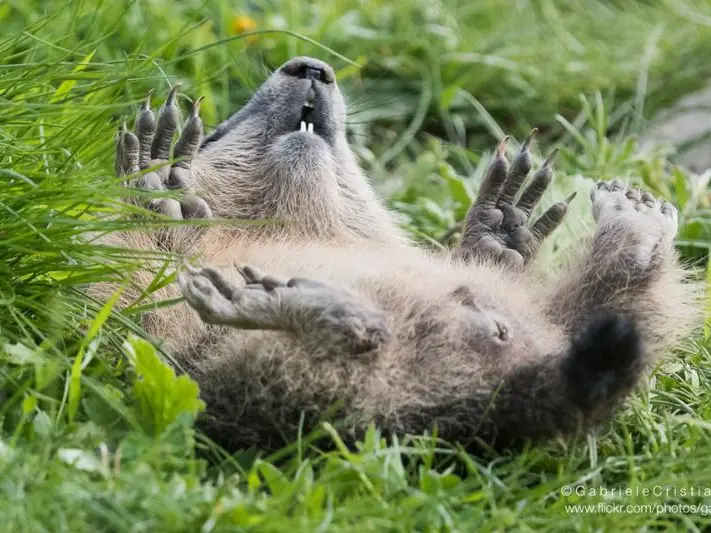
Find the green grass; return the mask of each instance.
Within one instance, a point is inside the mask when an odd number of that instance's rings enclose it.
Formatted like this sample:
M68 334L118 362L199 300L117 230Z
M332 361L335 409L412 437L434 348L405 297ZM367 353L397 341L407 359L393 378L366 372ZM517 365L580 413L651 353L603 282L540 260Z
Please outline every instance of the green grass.
M332 429L324 428L337 448L327 453L300 442L274 456L257 458L254 450L229 456L194 430L193 421L202 407L194 384L159 361L135 322L136 308L120 314L84 295L87 283L126 280L145 255L96 244L96 235L126 227L128 207L119 201L122 189L113 174L113 135L122 119L131 115L150 87L164 90L179 77L188 96L206 95L206 121L211 125L231 114L273 67L295 54L317 55L333 63L351 103L350 132L354 146L390 204L401 213L403 225L429 246L443 246L462 219L496 140L504 131L520 138L534 125L541 127L540 154L559 144L555 187L546 195L546 203L590 186L591 180L616 176L638 183L680 206L683 220L677 246L691 264L704 269L711 240L711 210L708 185L667 163L664 150L641 156L634 138L656 109L695 87L709 75L711 3L582 1L454 2L250 2L129 2L13 0L0 4L0 358L0 531L319 531L630 530L644 527L706 529L711 518L711 341L701 332L671 355L612 422L587 439L547 443L514 455L473 457L429 435L385 444L373 430L358 450L345 450ZM575 213L544 249L553 262L555 249L572 243L592 222L584 193L580 195ZM248 13L260 31L277 30L250 40L232 38L233 18ZM574 513L566 505L599 503L653 506L612 513ZM632 495L560 495L564 486L628 488ZM674 508L681 504L704 504L695 513ZM158 270L154 287L170 281Z

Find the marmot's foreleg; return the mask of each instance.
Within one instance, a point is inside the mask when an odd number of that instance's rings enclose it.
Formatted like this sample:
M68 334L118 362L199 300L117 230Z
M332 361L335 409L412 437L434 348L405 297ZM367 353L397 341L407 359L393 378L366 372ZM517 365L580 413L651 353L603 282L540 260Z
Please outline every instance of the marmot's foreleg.
M673 245L678 226L677 210L670 203L657 200L649 193L626 187L621 181L598 182L592 191L593 213L597 226L590 249L580 265L572 267L570 275L556 287L549 304L550 312L556 321L563 324L569 331L575 331L588 320L590 315L600 311L622 313L637 321L648 333L654 330L665 331L674 323L684 324L685 305L692 302L678 301L688 294L675 261ZM677 312L677 316L666 316Z
M220 272L213 268L196 269L189 267L178 275L181 289L188 302L206 323L226 325L242 329L256 329L279 330L293 334L303 342L307 350L315 357L324 357L332 355L352 355L371 354L390 339L390 328L385 314L360 298L345 291L317 281L298 278L293 278L288 281L263 274L253 267L240 268L240 273L246 282L246 286L238 287L227 280Z
M529 226L528 221L531 213L552 180L551 164L554 153L549 156L516 201L517 196L531 168L530 147L531 137L528 138L515 158L510 168L504 154L506 138L500 145L481 185L477 200L469 210L462 235L461 243L453 253L468 262L479 260L494 260L511 268L521 268L534 257L544 239L560 224L567 212L567 207L572 197L553 205L537 220Z

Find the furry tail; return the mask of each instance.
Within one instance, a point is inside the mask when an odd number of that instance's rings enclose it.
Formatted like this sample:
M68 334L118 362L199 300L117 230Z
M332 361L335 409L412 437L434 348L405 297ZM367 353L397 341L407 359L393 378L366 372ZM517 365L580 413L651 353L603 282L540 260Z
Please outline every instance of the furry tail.
M646 358L641 333L633 320L619 313L605 313L595 317L577 338L573 339L567 353L563 355L552 355L535 364L520 368L506 378L494 394L487 426L494 430L496 445L508 447L526 439L549 438L554 436L570 434L601 422L611 417L615 409L637 384L645 368Z
M640 332L632 320L626 316L614 313L604 313L596 317L577 339L573 340L570 351L563 361L562 376L567 385L568 394L573 404L581 411L588 422L595 423L607 417L614 408L634 387L640 379L646 360Z

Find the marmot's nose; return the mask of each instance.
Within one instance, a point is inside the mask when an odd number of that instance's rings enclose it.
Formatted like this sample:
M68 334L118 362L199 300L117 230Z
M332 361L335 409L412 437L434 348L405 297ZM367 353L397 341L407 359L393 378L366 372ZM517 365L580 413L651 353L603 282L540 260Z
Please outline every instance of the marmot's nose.
M329 65L322 61L312 58L303 56L297 57L291 59L281 66L280 70L286 74L297 77L301 79L306 79L317 80L326 83L333 83L335 80L335 75L333 70Z

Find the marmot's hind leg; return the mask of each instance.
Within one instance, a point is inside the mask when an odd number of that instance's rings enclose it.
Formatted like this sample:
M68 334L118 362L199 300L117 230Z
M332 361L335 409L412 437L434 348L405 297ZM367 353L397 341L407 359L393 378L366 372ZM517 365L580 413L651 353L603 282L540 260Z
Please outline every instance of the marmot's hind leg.
M516 435L545 436L573 431L578 427L589 427L610 417L614 409L639 381L645 369L678 339L688 335L698 315L694 298L694 285L685 283L675 261L673 243L678 226L677 211L671 204L655 199L651 194L628 188L619 181L598 183L592 193L593 211L597 226L590 251L580 265L571 269L570 276L557 286L548 309L554 321L563 326L571 338L569 351L517 368L504 378L494 394L490 423L501 438L515 440Z
M567 212L567 206L573 196L552 206L529 227L527 223L531 213L550 183L552 175L551 164L555 152L549 156L516 201L515 199L531 168L530 145L533 134L522 145L510 168L504 154L506 138L501 142L480 189L478 197L468 213L460 244L454 253L466 261L492 259L511 268L521 268L535 256L543 240L560 224Z
M206 323L226 325L243 329L281 330L296 335L303 343L308 352L315 357L323 357L333 355L355 355L372 353L390 339L390 330L385 314L356 296L321 282L297 278L286 280L266 275L251 267L243 267L240 272L247 284L242 287L235 286L214 268L196 269L189 267L179 274L180 287L188 302Z
M199 218L211 218L211 210L205 201L190 192L190 166L200 141L202 130L202 122L199 116L200 98L194 102L191 116L188 119L173 151L173 157L176 161L171 165L166 164L171 157L171 146L179 119L179 113L175 101L178 86L176 85L170 92L156 122L155 117L150 107L150 94L136 116L135 134L122 127L117 140L116 171L119 176L128 176L162 165L155 170L139 175L128 183L129 186L151 191L174 189L184 190L184 194L179 199L165 198L153 201L149 207L161 213L176 219Z
M560 285L551 302L551 312L572 332L587 320L589 315L598 311L620 312L637 319L647 332L666 330L668 324L678 322L680 318L665 315L671 313L683 314L683 305L691 302L676 301L683 295L684 286L675 271L673 245L678 226L677 211L670 203L656 200L651 194L628 188L620 181L598 182L592 193L593 213L597 226L590 252L580 267L573 269L571 277Z
M516 368L498 384L493 393L482 428L484 434L490 433L499 446L515 445L523 438L547 438L574 433L579 430L587 430L610 417L619 404L638 382L643 371L646 359L640 333L634 322L622 315L603 313L592 319L572 341L566 354L553 354L539 361Z

